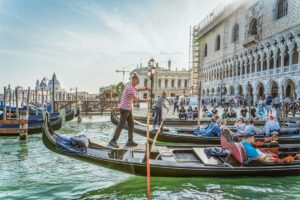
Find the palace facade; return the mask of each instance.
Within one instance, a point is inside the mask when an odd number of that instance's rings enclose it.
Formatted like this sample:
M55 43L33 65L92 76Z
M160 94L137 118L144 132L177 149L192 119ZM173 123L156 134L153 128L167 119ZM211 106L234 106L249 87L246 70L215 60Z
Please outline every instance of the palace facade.
M168 97L182 96L186 95L190 95L190 71L185 69L179 70L177 68L174 70L171 69L171 62L169 59L167 67L160 67L157 62L154 67L155 71L153 82L154 84L153 89L153 93L155 97L160 96L164 90L166 92ZM150 78L148 74L149 66L149 62L147 67L143 67L141 65L135 69L130 73L130 78L135 72L140 78L140 83L138 87L149 87L150 89L151 83ZM144 92L139 94L141 98L145 98L149 97L148 92Z
M209 98L219 98L223 94L226 98L237 97L243 97L254 103L259 98L263 98L267 95L296 98L300 98L300 58L299 54L300 50L300 1L290 0L245 0L243 1L234 1L224 7L218 8L212 12L200 23L193 27L193 63L191 76L192 82L193 93L196 94L201 90L202 97Z

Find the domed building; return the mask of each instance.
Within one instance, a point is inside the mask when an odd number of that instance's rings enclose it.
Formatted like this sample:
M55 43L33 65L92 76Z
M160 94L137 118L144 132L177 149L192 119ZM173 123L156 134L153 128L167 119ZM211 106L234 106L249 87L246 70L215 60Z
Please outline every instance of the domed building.
M53 87L53 78L54 80L54 87L55 91L57 91L61 90L61 88L59 80L57 78L55 73L54 73L53 77L50 81L49 79L48 86L48 90L51 91L52 91Z

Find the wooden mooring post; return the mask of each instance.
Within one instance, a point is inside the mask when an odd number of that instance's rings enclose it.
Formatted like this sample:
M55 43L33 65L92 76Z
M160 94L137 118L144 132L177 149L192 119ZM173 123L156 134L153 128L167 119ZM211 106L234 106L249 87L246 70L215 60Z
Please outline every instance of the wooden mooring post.
M27 114L23 115L20 115L18 107L18 89L16 88L17 89L13 92L14 96L13 94L12 96L10 91L8 92L5 86L4 91L4 105L3 120L0 120L0 124L7 125L19 125L19 127L15 126L14 128L10 128L4 127L6 128L0 128L0 135L7 135L5 136L14 135L19 135L21 140L23 140L27 138L28 132L28 116ZM12 118L11 114L9 117L8 119L7 114L7 107L6 109L7 101L7 96L9 96L10 112L11 113L11 97L15 97L16 101L16 118ZM28 97L27 100L27 108L28 110L29 101Z

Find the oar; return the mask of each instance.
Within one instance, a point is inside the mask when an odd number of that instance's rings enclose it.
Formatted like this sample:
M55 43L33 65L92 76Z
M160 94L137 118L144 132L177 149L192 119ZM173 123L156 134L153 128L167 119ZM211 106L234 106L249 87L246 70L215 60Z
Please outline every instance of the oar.
M154 146L156 142L159 132L160 133L164 122L167 117L170 110L170 106L172 105L169 105L169 107L167 111L165 116L164 116L158 129L153 140L153 144L152 145Z
M149 141L150 143L149 139L150 131L150 102L148 102L148 106L147 119L147 135L146 152L146 162L147 178L147 186L148 196L148 200L152 199L151 198L151 189L150 172L150 146Z

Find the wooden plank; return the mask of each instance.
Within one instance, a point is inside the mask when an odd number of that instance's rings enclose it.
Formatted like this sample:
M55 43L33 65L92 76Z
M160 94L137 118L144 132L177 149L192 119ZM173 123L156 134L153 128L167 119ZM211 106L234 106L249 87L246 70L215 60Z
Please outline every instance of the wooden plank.
M204 151L204 148L193 148L193 150L195 154L198 158L199 159L205 164L208 165L216 165L220 163L220 162L217 158L210 156L209 158L207 155Z
M0 120L0 124L27 124L28 122L28 120L22 120L12 119L10 120Z
M20 129L18 128L0 128L0 134L19 134L20 133Z

